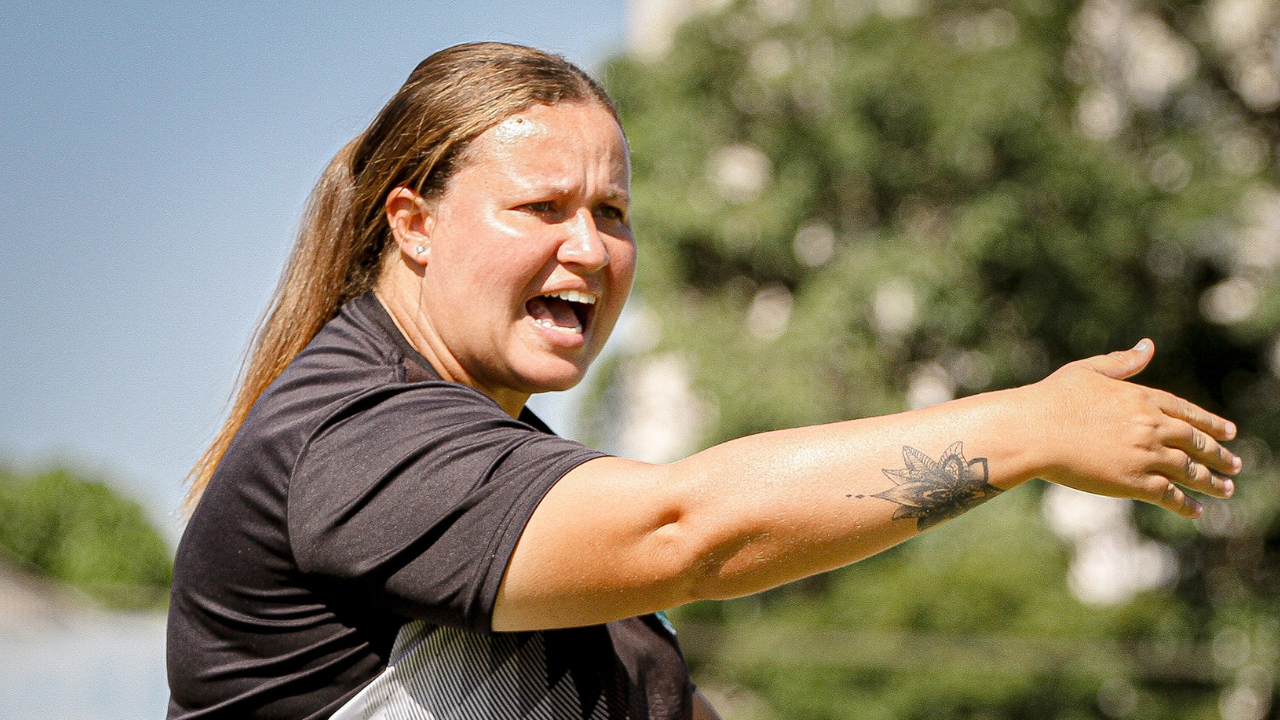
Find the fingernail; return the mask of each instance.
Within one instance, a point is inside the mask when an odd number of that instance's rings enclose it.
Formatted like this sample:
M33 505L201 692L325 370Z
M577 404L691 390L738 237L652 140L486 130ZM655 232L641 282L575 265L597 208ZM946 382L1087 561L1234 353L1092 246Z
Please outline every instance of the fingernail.
M1237 426L1232 422L1228 421L1226 427L1226 431L1229 437L1235 438L1237 431Z
M1224 494L1226 497L1230 497L1234 494L1235 490L1235 486L1233 481L1229 479L1224 481Z
M1144 352L1149 349L1150 345L1148 340L1144 339L1137 344L1133 349L1140 352Z
M1237 456L1233 456L1232 467L1234 471L1239 472L1242 468L1242 459Z

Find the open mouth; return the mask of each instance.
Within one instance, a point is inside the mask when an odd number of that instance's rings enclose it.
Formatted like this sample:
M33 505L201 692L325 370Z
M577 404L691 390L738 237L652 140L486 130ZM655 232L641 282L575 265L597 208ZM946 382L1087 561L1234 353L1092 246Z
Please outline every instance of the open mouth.
M595 295L575 290L566 290L533 297L526 304L526 309L535 324L541 327L562 333L581 334L589 326L597 299Z

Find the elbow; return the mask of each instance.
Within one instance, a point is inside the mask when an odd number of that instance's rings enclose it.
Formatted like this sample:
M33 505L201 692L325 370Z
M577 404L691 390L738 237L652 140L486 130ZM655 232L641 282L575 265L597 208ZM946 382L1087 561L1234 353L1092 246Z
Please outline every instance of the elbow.
M647 565L657 571L656 583L663 588L665 608L702 600L722 600L749 594L770 587L769 576L777 538L770 535L776 517L753 511L727 493L723 483L710 481L704 474L687 472L659 483L667 492L667 500L651 518L650 530L647 534ZM664 467L671 469L684 466L678 463Z
M658 564L666 568L667 582L672 588L673 606L703 600L722 600L748 594L762 588L752 588L750 581L752 567L762 562L756 555L760 533L735 533L684 517L665 524L654 532L653 539L657 541L658 552L663 559Z

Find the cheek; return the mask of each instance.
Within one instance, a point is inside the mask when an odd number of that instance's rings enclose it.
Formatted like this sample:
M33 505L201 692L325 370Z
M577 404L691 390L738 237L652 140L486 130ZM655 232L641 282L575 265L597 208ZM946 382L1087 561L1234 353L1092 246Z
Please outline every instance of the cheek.
M629 289L634 279L637 266L637 257L636 248L633 243L623 243L618 249L610 252L611 260L610 265L612 269L614 285L620 289Z
M450 294L458 296L466 303L466 298L492 297L513 282L516 274L512 268L518 263L507 251L510 247L502 243L488 242L479 233L469 238L451 238L449 246L433 248L428 281L438 283L441 288L447 288Z

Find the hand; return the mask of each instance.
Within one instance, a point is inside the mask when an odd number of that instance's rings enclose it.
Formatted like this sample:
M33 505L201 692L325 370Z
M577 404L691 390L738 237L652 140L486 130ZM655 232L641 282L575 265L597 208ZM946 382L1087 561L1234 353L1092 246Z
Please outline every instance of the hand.
M1048 471L1041 476L1050 481L1096 494L1143 500L1189 518L1198 517L1204 508L1182 488L1217 497L1229 497L1234 491L1234 482L1222 476L1240 472L1241 460L1219 443L1236 437L1236 425L1170 393L1123 381L1144 369L1154 354L1154 344L1145 339L1134 348L1070 363L1029 389L1040 394L1037 407L1050 441Z

